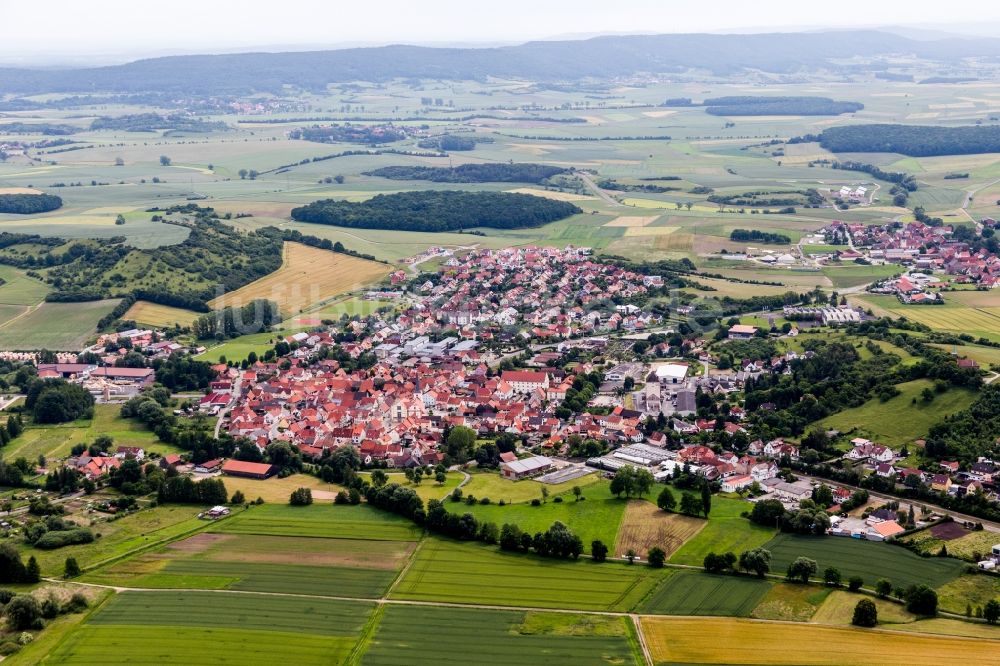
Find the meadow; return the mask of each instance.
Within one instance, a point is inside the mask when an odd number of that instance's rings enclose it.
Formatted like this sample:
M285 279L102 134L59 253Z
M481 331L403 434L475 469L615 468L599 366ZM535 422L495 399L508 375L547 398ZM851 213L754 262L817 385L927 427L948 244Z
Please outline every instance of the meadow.
M508 503L528 502L533 499L540 499L543 486L549 491L550 499L563 494L567 500L572 499L571 491L573 486L583 487L600 482L600 475L596 473L589 474L574 480L558 484L546 484L530 479L515 481L505 479L495 472L473 472L468 483L462 489L465 495L472 495L478 498L488 497L493 503L502 500Z
M739 515L748 509L748 505L745 501L718 496L713 497L711 510L707 523L698 533L683 544L669 559L670 563L697 566L702 566L705 556L710 552L721 553L732 552L738 556L743 551L763 545L774 536L774 530L753 523Z
M754 618L759 619L806 622L813 618L818 609L822 606L830 593L830 588L825 586L810 586L791 583L776 583L770 588L750 614Z
M45 302L31 309L26 313L0 324L0 350L22 350L45 349L53 351L76 351L82 348L85 341L94 334L98 320L110 312L117 303L117 299L75 303L57 303Z
M249 502L261 497L267 504L281 504L288 503L291 492L301 487L309 488L312 492L314 500L319 503L332 501L336 494L344 488L336 484L327 483L312 475L299 473L282 478L274 477L263 480L228 476L223 479L230 496L237 491L242 492Z

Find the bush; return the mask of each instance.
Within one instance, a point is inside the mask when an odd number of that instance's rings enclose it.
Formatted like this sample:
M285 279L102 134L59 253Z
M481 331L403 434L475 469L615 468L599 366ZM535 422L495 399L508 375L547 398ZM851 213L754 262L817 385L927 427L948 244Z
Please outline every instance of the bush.
M81 569L75 557L67 557L65 562L64 573L64 578L68 579L78 577L81 573Z
M45 550L52 550L71 545L90 543L95 540L93 532L88 528L76 528L78 529L67 530L49 531L39 538L35 543L35 547Z
M603 562L607 559L608 548L601 540L594 540L591 544L591 553L593 561L598 563Z
M865 627L874 627L877 623L877 608L875 604L872 600L866 598L858 601L855 607L852 619L852 624L856 626Z
M666 554L662 548L658 547L652 547L647 553L647 560L649 565L654 568L662 568L665 562Z
M858 576L853 576L849 579L848 588L851 592L857 592L863 587L864 581L862 577Z
M313 504L313 497L310 489L302 487L291 492L289 503L293 506L307 506Z
M531 500L531 506L536 507L542 506L541 505L541 500L537 498L535 498Z
M19 631L41 628L42 609L37 600L32 595L18 595L8 604L5 610L8 624L11 629Z
M77 613L81 612L89 607L89 602L86 596L82 592L77 592L72 595L69 601L67 601L62 610L63 613Z
M8 656L14 654L19 651L21 646L17 643L13 641L8 640L0 644L0 655L4 656Z
M904 592L903 597L905 600L907 610L917 615L935 615L937 611L938 599L937 593L926 585L922 584L917 586L912 586Z

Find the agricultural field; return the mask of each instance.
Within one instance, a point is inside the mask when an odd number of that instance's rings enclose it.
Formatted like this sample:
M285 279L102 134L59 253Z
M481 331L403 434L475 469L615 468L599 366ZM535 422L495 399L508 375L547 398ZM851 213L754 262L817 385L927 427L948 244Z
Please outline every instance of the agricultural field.
M662 548L669 557L686 542L700 531L709 521L675 513L668 513L661 510L653 503L642 500L630 500L624 513L612 553L620 558L631 549L642 558L653 546Z
M712 499L712 510L705 526L674 553L669 559L671 563L702 567L705 556L710 552L721 553L732 552L738 556L740 552L764 545L774 536L774 530L753 523L739 515L750 507L745 501L716 496Z
M654 661L659 664L754 665L793 666L838 666L846 663L858 666L910 666L915 663L953 664L958 666L970 663L992 663L1000 646L1000 641L971 641L958 638L820 626L811 624L773 623L731 618L696 619L643 617L641 624Z
M922 400L921 393L926 388L934 388L930 380L920 379L897 385L900 394L884 402L877 398L873 398L861 406L845 410L821 420L818 426L858 436L864 436L896 449L926 435L929 428L946 416L965 409L975 398L975 393L967 389L951 388L943 394L935 393L932 402L926 403Z
M230 306L239 306L256 299L266 299L276 302L283 315L299 313L311 306L378 281L390 272L390 267L384 264L312 247L298 243L285 243L282 266L276 271L239 289L225 294L211 301L209 305L217 309Z
M311 488L315 503L330 503L343 487L336 484L324 482L315 476L307 474L294 474L284 478L274 477L263 480L228 476L224 477L225 486L230 496L237 491L241 491L249 502L259 497L269 504L283 504L288 502L291 492L301 487Z
M314 504L308 507L296 507L288 505L264 504L250 509L213 525L210 531L217 533L326 538L401 541L414 541L420 538L421 530L407 519L372 508L365 504L355 506Z
M960 301L962 297L952 300L955 295L963 292L944 293L945 305L936 306L903 305L895 297L885 296L867 295L857 298L865 305L873 305L875 309L890 313L893 317L904 317L909 320L926 325L935 330L972 335L977 338L984 337L995 342L1000 341L1000 305L985 307L975 307L967 306Z
M630 623L626 618L570 614L448 608L422 608L391 605L385 607L375 634L360 663L364 666L393 666L404 663L418 666L468 662L473 653L475 662L509 666L563 666L619 664L623 666L639 666L642 662L638 654Z
M825 601L830 593L830 589L825 587L787 583L776 583L770 588L749 616L759 619L806 622L810 620Z
M21 350L44 349L55 351L76 351L82 348L87 339L95 335L97 322L115 307L117 300L98 301L71 303L57 303L45 302L31 308L23 314L0 324L0 350ZM19 290L22 295L27 293L26 288Z
M595 564L587 560L567 561L501 552L495 548L472 543L462 543L439 539L427 539L419 548L414 559L389 596L394 599L508 606L530 606L540 608L565 608L581 610L629 610L639 603L664 575L663 571L640 566L612 563Z
M773 586L771 581L743 576L717 575L694 571L679 571L665 579L642 605L642 613L653 614L695 616L699 615L722 616L749 616Z
M22 271L10 266L0 265L0 279L4 280L0 288L0 305L31 306L41 303L49 290L49 286L34 278L28 276Z
M865 587L872 588L878 579L886 578L896 586L906 587L922 583L938 587L956 578L962 571L966 564L951 558L923 558L903 548L887 544L840 537L812 537L781 533L763 546L772 553L771 570L782 574L795 558L802 556L816 560L820 572L830 566L838 568L845 579L855 576L864 577Z
M836 590L829 593L817 612L812 617L812 622L820 624L850 626L852 620L854 609L861 596L842 590ZM904 605L898 602L869 596L870 600L876 604L878 615L879 625L913 623L918 617L905 610Z
M184 326L190 326L201 314L189 310L143 301L138 301L122 316L124 320L134 321L138 324L158 328L167 328L175 325Z
M324 664L345 662L374 607L364 602L190 591L139 592L131 591L117 594L60 643L50 657L54 664L160 664L170 662L232 664L269 664L279 660L290 660L297 664Z

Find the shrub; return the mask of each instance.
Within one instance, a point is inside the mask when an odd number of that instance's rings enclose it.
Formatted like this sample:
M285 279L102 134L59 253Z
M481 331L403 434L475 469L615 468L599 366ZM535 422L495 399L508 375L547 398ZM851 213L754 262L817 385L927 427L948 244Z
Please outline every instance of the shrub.
M5 610L8 624L11 629L19 631L41 628L42 609L37 600L32 595L19 595L8 604Z
M71 545L90 543L94 541L95 537L92 531L88 528L76 528L78 529L50 531L41 536L35 543L35 547L45 550L52 550Z
M647 560L650 566L654 568L662 568L666 558L666 553L661 547L652 547L647 553Z
M81 612L89 607L89 602L86 596L80 592L76 592L72 596L66 603L61 611L64 613L76 613Z
M857 592L863 587L864 581L862 577L858 576L853 576L849 579L848 588L851 592Z
M307 506L313 504L313 497L310 489L302 487L291 492L289 503L293 506Z

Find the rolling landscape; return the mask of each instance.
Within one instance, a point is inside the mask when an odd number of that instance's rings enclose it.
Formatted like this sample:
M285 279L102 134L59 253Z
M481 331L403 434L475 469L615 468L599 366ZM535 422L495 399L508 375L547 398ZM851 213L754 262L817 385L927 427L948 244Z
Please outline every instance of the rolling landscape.
M385 34L314 7L300 16L333 26L326 43L253 27L241 42L217 29L226 18L211 7L189 37L219 40L215 49L96 7L93 36L57 17L67 42L43 57L0 45L0 659L6 664L424 664L765 665L1000 664L1000 113L1000 40L973 32L898 27L832 19L810 3L753 31L690 7L676 14L699 29L662 28L666 12L650 9L648 31L626 1L618 24L584 2L562 31L541 7L531 30L476 25L463 42L442 31L464 20L431 2L436 29L405 25L407 40L390 38L405 9L386 9ZM120 55L99 41L113 29L123 35ZM330 47L348 23L359 32Z

